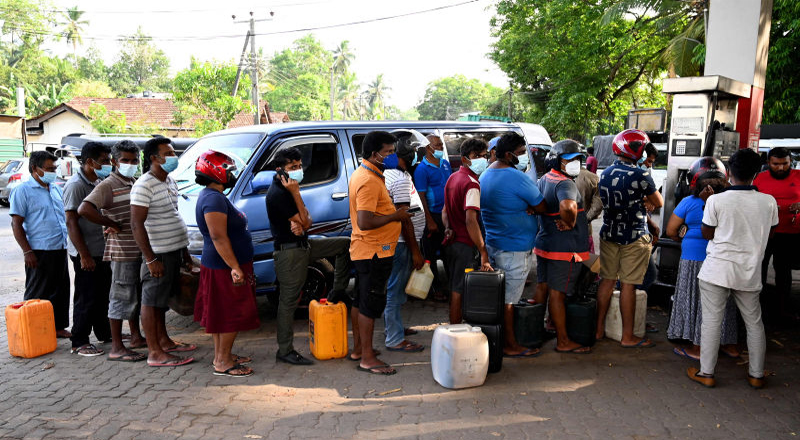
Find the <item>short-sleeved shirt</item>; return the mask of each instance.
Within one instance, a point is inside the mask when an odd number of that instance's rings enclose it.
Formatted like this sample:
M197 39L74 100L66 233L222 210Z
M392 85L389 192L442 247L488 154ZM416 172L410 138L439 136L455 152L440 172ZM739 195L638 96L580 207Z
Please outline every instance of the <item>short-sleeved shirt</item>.
M536 216L527 214L528 206L535 206L542 202L543 198L535 183L524 173L514 168L488 168L480 177L481 192L480 197L481 212L486 234L486 245L508 252L528 252L534 248L536 236L538 231L538 221Z
M414 174L414 182L419 192L425 195L428 207L432 213L441 214L445 203L444 190L446 183L452 172L450 164L446 157L441 159L438 166L431 163L426 156L417 167Z
M140 177L133 186L129 196L131 205L147 207L148 211L147 217L144 223L153 252L160 254L178 250L188 246L188 235L186 226L178 211L178 190L177 185L171 177L167 176L166 180L162 182L149 171Z
M788 178L782 179L775 179L768 170L757 175L753 183L757 187L759 192L770 195L776 200L778 207L779 219L779 223L773 232L780 233L800 233L800 219L795 220L793 225L792 220L795 214L789 211L789 206L794 203L800 202L800 170L791 169Z
M386 188L383 172L366 160L362 160L361 164L352 175L349 184L349 210L352 227L350 252L351 260L368 260L377 255L378 259L394 256L395 249L401 229L401 222L390 222L378 228L369 230L361 230L358 226L357 211L367 211L379 216L389 215L397 211Z
M293 217L299 213L297 205L291 192L287 190L276 175L268 190L266 197L266 205L267 213L270 224L270 228L276 247L285 244L307 241L307 233L300 236L295 235L291 230L291 223L289 219Z
M90 193L95 189L97 182L91 182L85 175L82 168L78 168L77 172L71 177L64 187L63 198L65 211L77 211L79 206ZM92 222L85 218L79 216L78 225L89 252L92 257L102 257L105 249L105 243L102 226ZM67 247L69 255L74 257L78 255L78 251L72 240L68 237Z
M130 193L136 179L123 176L116 171L98 184L95 189L83 200L93 205L106 217L120 225L121 229L119 233L109 233L106 237L106 243L103 255L103 261L133 262L141 260L141 252L134 238L131 225Z
M481 204L480 201L481 193L481 189L478 176L467 167L462 166L459 170L451 175L447 182L445 189L445 203L447 214L448 225L452 229L454 236L453 240L474 247L475 245L470 237L466 224L466 214L468 210L473 210L479 213Z
M673 214L682 219L688 228L686 233L681 242L681 258L685 260L698 261L704 261L706 257L706 252L708 241L702 235L702 220L704 212L705 203L701 198L691 195L682 199L678 205L673 211Z
M12 216L16 215L24 218L22 225L31 248L37 250L59 250L65 248L67 237L66 220L63 201L63 193L61 188L52 184L45 188L31 176L28 180L14 189L10 196L10 207L9 214Z
M419 208L423 210L411 216L415 237L417 240L421 239L426 223L424 210L418 193L413 182L412 176L408 172L397 169L386 169L384 173L386 188L395 205L400 204L409 204L409 208ZM399 237L399 242L405 242L402 232Z
M233 205L223 193L206 187L200 192L195 209L197 225L204 238L204 243L201 261L202 265L211 269L230 269L220 255L211 239L207 223L204 214L215 212L222 213L227 216L227 234L235 256L240 265L253 261L254 251L251 234L249 230L246 216Z
M649 233L647 226L647 214L644 204L644 198L656 192L656 187L649 171L644 170L633 164L617 160L613 165L605 169L600 177L599 192L604 208L603 225L600 232L600 237L604 240L624 245L634 242L643 236Z
M754 186L731 186L724 192L710 196L706 202L702 224L715 228L714 237L708 244L706 258L698 275L700 280L726 288L748 291L758 291L762 289L761 276L761 265L771 228L779 223L778 209L774 198L766 194L759 193Z
M544 198L547 208L546 214L539 217L539 228L536 241L535 252L537 256L553 260L582 262L589 259L589 242L588 223L581 193L579 192L575 181L561 173L550 171L538 181L538 187ZM572 200L576 202L578 211L574 227L566 231L559 231L556 222L560 217L560 202L565 200Z
M587 170L596 173L598 166L598 161L596 157L594 156L588 156L586 160L585 165Z

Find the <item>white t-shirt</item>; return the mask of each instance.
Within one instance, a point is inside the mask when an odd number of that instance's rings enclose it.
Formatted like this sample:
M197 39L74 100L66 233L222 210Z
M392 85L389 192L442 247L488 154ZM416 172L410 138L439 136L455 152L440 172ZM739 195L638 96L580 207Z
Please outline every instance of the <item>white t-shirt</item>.
M713 284L732 289L748 291L758 291L762 288L761 279L761 265L771 228L778 224L778 209L774 197L757 192L754 187L732 187L723 193L712 195L706 202L702 223L715 228L714 239L708 242L706 258L698 275L698 279Z
M384 173L386 187L394 204L409 203L411 208L419 207L422 210L411 216L412 223L414 227L414 233L417 240L421 239L425 225L425 213L418 193L413 183L412 177L408 172L397 169L387 169ZM405 242L404 238L401 231L399 242Z
M160 254L174 251L187 247L189 243L186 225L178 213L178 189L175 181L169 175L164 183L149 172L142 175L133 186L130 192L130 204L148 208L148 214L144 224L153 252Z

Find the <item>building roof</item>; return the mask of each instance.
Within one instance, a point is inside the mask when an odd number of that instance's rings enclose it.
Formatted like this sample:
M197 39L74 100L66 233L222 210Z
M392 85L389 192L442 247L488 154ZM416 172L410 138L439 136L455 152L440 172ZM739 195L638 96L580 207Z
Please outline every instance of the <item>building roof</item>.
M70 110L88 119L88 111L90 106L95 103L103 105L109 111L117 111L125 114L127 123L139 125L154 125L163 130L175 130L182 128L173 122L176 108L172 100L152 98L107 98L77 97L54 108L43 114L31 119L34 125L40 125L44 121L66 111ZM229 124L229 128L233 128L253 125L253 113L243 112L234 117ZM288 122L288 115L283 112L270 112L270 116L273 122ZM190 130L194 123L188 123L188 127L181 127L185 130ZM200 118L194 118L193 122Z

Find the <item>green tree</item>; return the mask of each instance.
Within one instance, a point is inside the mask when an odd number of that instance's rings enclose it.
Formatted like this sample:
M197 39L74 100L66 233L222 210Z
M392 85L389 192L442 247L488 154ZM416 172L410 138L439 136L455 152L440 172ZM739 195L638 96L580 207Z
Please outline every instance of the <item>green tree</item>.
M124 133L127 127L126 116L124 113L117 111L109 111L104 105L97 103L92 103L87 110L87 116L93 128L99 133Z
M369 118L374 120L387 119L386 108L386 103L388 96L388 94L391 89L386 83L383 74L378 74L375 80L368 85L368 90Z
M152 43L152 38L144 33L139 27L135 34L125 38L116 61L110 68L109 78L112 89L121 95L149 90L158 91L166 91L170 90L169 69L169 60L165 53Z
M91 45L86 52L86 56L78 57L77 64L78 76L83 79L92 80L108 81L109 77L109 70L104 61L98 49Z
M763 115L763 123L769 124L782 123L797 123L800 119L800 71L798 67L800 63L800 3L795 0L774 0L768 59Z
M514 82L515 95L522 95L524 112L523 119L541 123L560 137L571 137L584 139L590 134L616 131L622 127L623 117L631 105L631 91L661 75L668 67L662 56L675 33L675 29L665 29L647 15L632 15L603 21L606 11L619 0L599 0L595 2L575 2L567 0L502 0L497 3L496 16L492 19L493 33L497 39L490 56Z
M82 79L71 85L70 94L74 97L86 97L109 98L113 98L117 96L107 83L103 81L87 79Z
M358 119L359 115L358 103L359 97L359 87L355 74L349 72L338 78L337 89L337 108L341 119L347 120Z
M450 77L440 78L429 83L422 101L416 108L419 113L419 118L425 120L455 120L460 112L479 111L485 110L499 97L503 95L504 90L487 83L482 83L476 79L468 79L462 75L455 75Z
M77 66L77 44L83 45L82 35L83 31L83 26L88 25L88 21L81 18L85 11L80 11L76 5L75 7L69 8L63 13L63 22L61 23L64 27L61 33L65 38L67 44L71 44L73 48L73 55Z
M200 120L195 127L197 134L201 135L227 127L228 123L239 113L246 110L254 111L250 105L244 102L249 90L249 86L246 82L241 84L236 96L231 96L238 66L231 62L226 63L210 62L200 62L193 58L188 68L183 70L177 74L173 82L173 94L178 110L174 116L174 122L183 125L194 115Z

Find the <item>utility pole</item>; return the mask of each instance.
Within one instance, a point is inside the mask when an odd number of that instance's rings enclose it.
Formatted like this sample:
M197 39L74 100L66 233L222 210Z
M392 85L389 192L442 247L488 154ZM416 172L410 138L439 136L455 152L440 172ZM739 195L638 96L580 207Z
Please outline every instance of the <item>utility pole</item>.
M256 57L255 22L271 21L274 14L271 10L269 19L262 19L256 20L254 16L254 11L249 11L250 19L245 21L243 20L233 22L236 23L249 23L249 30L248 32L251 52L250 75L252 84L251 99L253 105L256 110L254 116L254 125L260 125L260 108L259 97L257 55ZM235 89L238 88L238 74L237 77L237 83ZM246 49L247 43L246 41L243 55ZM236 16L232 15L235 20Z
M509 96L508 111L508 118L512 120L512 114L513 94L513 88L510 82L509 86L509 90L508 92Z
M237 72L234 85L232 92L232 96L236 96L238 89L239 84L242 70L244 63L244 59L246 52L247 47L250 42L251 35L249 31L246 36L245 41L242 52L240 56L240 60L237 68Z
M330 68L330 120L333 121L334 119L334 68L332 65Z

